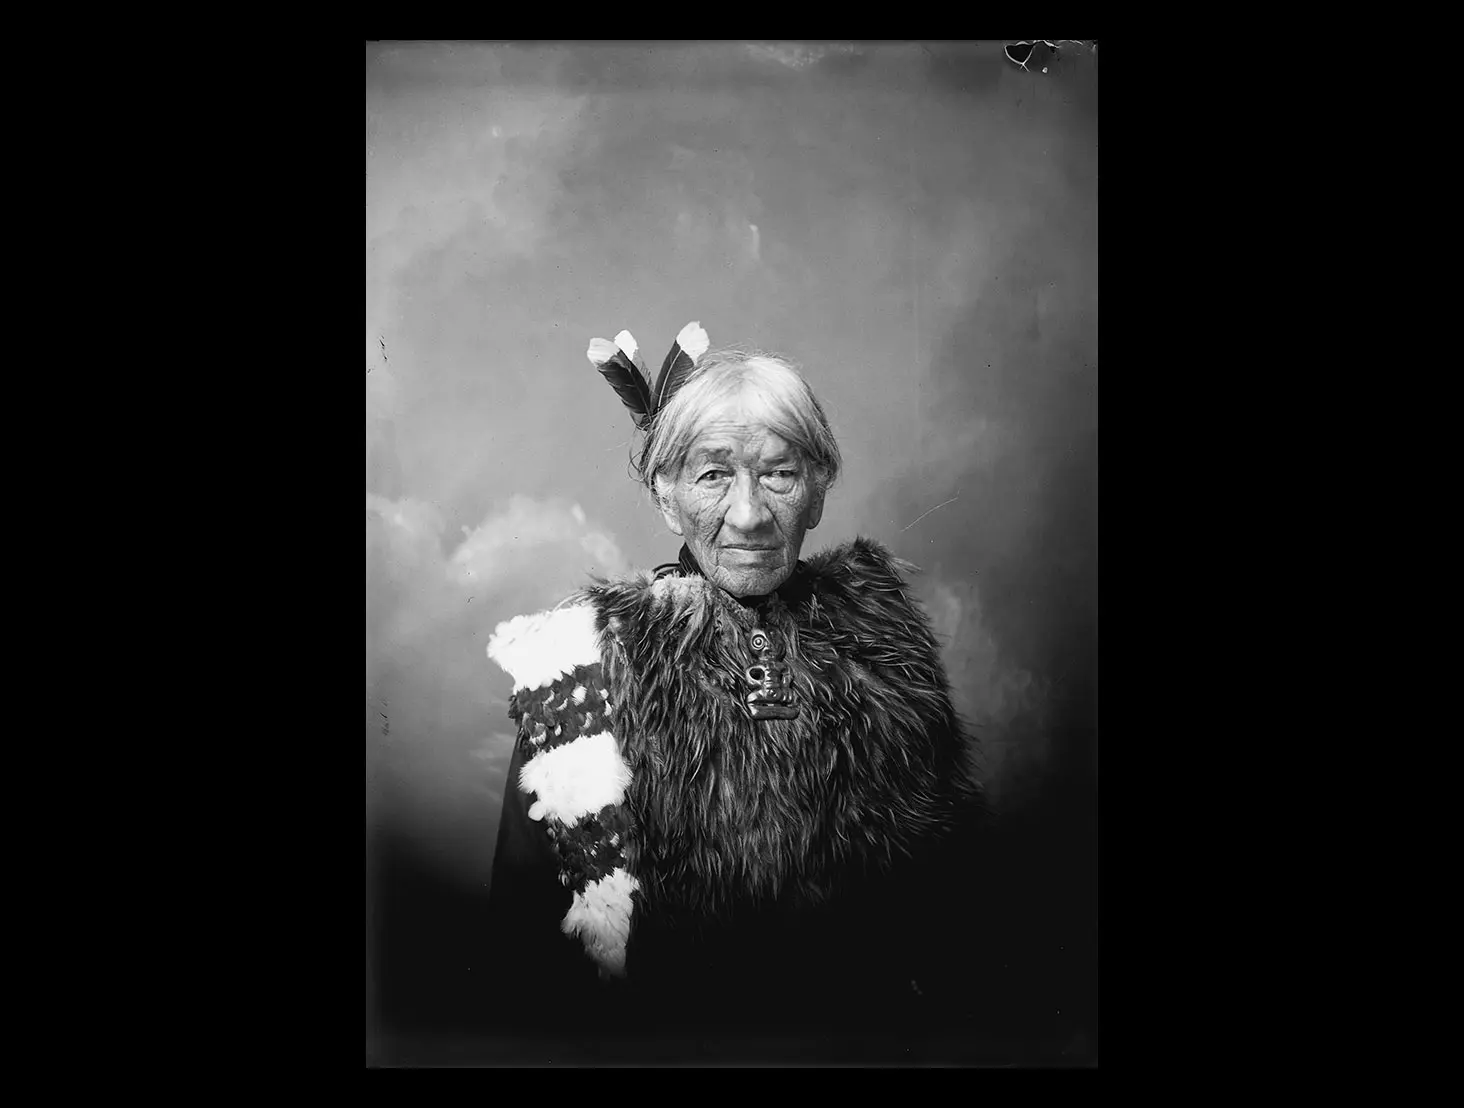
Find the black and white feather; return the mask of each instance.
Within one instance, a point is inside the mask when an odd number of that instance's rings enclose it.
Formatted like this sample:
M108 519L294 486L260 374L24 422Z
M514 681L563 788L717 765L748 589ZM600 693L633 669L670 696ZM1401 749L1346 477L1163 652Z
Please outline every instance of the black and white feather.
M612 386L631 415L636 426L643 431L648 429L655 410L652 400L652 392L634 337L627 331L622 331L613 342L600 338L593 338L586 353L590 361Z
M664 362L654 391L655 411L662 410L683 384L709 346L709 336L697 321L686 325L678 335Z
M658 379L653 389L637 343L629 331L621 331L613 342L602 338L593 338L587 351L589 360L611 385L631 414L636 426L643 431L649 430L651 422L685 382L709 346L708 335L698 322L691 322L682 329L664 362Z

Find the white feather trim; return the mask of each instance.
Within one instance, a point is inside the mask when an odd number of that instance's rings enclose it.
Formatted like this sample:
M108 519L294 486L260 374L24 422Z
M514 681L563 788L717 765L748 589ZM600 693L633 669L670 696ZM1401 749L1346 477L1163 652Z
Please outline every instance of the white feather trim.
M553 611L521 616L498 625L487 646L487 656L509 674L516 689L546 687L579 665L593 665L601 660L594 610L590 604L574 604Z
M640 885L626 870L619 868L601 879L586 886L583 892L575 894L573 902L561 924L564 934L579 936L588 952L602 968L618 976L624 973L627 947L633 910L632 894Z
M536 754L521 770L519 782L522 791L535 794L536 802L530 806L528 815L535 820L552 817L568 825L607 806L621 803L631 779L631 771L621 755L614 735L607 730L594 735L580 737L562 746Z
M628 330L622 330L615 338L614 344L634 365L638 348L636 341Z
M593 338L587 350L587 357L597 368L613 358L617 350L616 345L602 338Z
M701 326L699 322L690 322L679 333L676 340L682 351L688 355L694 363L706 352L709 346L709 337L707 333Z

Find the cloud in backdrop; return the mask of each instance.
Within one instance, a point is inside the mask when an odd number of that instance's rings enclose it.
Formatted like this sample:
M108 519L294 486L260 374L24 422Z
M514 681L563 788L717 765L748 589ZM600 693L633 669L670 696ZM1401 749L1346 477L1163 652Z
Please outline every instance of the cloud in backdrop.
M821 46L719 44L647 48L616 44L561 47L369 46L366 58L367 755L369 821L406 835L460 881L486 884L510 744L506 678L487 663L483 646L497 621L554 604L588 577L672 560L678 547L627 474L630 420L583 355L589 339L630 328L654 362L687 320L701 320L715 344L747 342L794 357L826 403L849 464L807 551L867 533L923 568L917 586L943 640L960 710L977 726L992 791L1010 802L1087 753L1096 693L1097 58L1078 48L1024 73L1005 60L999 44Z

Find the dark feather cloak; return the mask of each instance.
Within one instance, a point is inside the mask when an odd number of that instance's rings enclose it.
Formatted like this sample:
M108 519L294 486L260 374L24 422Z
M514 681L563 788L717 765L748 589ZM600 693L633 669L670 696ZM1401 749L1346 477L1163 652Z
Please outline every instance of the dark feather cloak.
M965 737L952 705L937 645L893 558L873 541L860 539L802 562L794 578L757 608L737 602L700 576L665 576L590 589L605 647L605 684L617 706L616 731L632 774L626 804L633 826L626 855L648 908L698 917L781 900L813 905L915 853L950 825L962 800L969 798ZM746 711L744 670L755 661L747 642L755 624L781 635L801 711L795 720L753 720Z
M871 979L876 946L897 956L879 972L908 998L920 954L930 954L938 902L952 893L950 832L982 809L969 767L971 747L954 710L938 646L904 576L908 568L871 540L859 539L809 558L772 597L739 602L694 572L651 572L618 582L600 582L578 597L587 622L580 646L519 684L513 709L521 737L511 771L499 844L523 844L516 858L499 849L492 885L499 931L560 1002L582 985L546 984L547 933L573 930L571 919L595 918L581 931L587 951L614 975L623 972L624 918L591 902L594 892L633 874L633 923L628 925L629 981L663 1011L685 1011L672 996L691 1001L775 987L837 1004L839 979ZM597 795L556 823L553 790L531 791L535 756L574 750L611 732L623 762L621 799L612 803ZM753 720L744 707L754 625L780 636L800 709L796 720ZM503 928L516 915L509 901L541 904L566 922Z

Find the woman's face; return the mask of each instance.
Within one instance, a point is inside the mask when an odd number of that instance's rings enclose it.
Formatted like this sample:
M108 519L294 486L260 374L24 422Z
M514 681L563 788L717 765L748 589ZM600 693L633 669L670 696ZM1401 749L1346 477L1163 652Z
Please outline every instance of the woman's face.
M796 565L806 531L818 526L824 500L806 460L787 441L746 416L742 402L735 396L710 411L675 480L658 479L665 521L672 532L683 537L706 577L735 597L770 594L790 576Z

